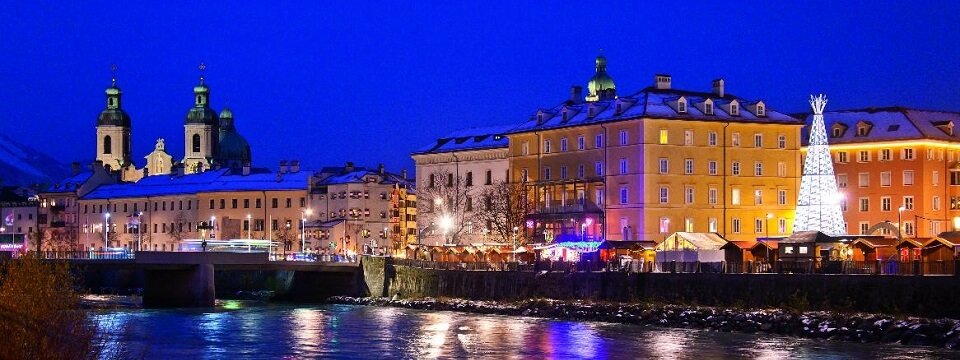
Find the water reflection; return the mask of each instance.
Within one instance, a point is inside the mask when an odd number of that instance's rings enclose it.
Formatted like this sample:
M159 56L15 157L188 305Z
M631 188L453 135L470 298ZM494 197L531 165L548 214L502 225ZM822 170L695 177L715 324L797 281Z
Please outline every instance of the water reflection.
M240 306L233 310L124 310L91 313L91 318L99 323L103 334L128 334L117 338L137 353L145 353L145 358L162 359L208 358L213 359L389 358L431 359L442 358L545 358L568 359L670 358L683 359L735 357L765 359L801 358L888 358L895 354L905 354L911 358L936 357L954 357L956 353L927 348L907 348L885 344L862 344L801 339L769 335L755 335L589 322L562 321L532 318L337 305L304 307L282 306Z

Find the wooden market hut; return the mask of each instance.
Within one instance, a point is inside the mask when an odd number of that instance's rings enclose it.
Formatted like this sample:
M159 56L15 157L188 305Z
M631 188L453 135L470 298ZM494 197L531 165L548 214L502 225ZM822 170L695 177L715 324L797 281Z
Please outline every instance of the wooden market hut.
M861 237L852 242L849 246L853 249L852 260L855 261L868 262L895 260L897 257L897 246L899 243L896 238L879 236L871 236L867 237Z
M599 260L605 262L611 261L619 256L628 256L634 259L645 262L652 262L655 258L655 252L656 242L652 241L616 240L604 240L598 247L598 252Z
M481 256L482 256L476 248L471 246L467 246L462 248L459 258L460 262L473 263L480 262Z
M743 240L739 241L730 241L721 247L724 251L724 255L725 261L729 264L740 264L748 262L753 262L754 258L753 254L750 250L756 245L757 241L753 240Z
M781 237L776 240L774 240L767 238L757 241L751 249L750 248L751 255L755 262L770 264L776 263L778 256L778 250Z
M943 237L944 233L924 243L921 251L922 261L927 262L953 260L955 259L957 253L958 243L960 243L960 239L950 239Z
M492 263L499 263L507 261L508 257L504 255L504 252L498 247L489 247L482 252L482 256L485 262Z
M896 249L898 253L898 261L903 262L908 262L921 259L923 243L915 239L904 239L896 245Z

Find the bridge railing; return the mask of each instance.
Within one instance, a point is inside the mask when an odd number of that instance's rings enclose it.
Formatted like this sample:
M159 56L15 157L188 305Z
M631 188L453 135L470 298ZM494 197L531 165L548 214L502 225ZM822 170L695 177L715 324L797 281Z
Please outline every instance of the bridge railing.
M131 260L135 258L135 253L130 251L43 251L39 252L29 252L42 259L61 260Z

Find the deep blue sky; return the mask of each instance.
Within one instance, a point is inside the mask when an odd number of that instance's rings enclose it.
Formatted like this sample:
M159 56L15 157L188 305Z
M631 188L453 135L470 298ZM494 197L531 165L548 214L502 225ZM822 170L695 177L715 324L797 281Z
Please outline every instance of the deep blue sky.
M519 122L538 108L552 106L566 98L571 84L586 85L599 47L603 49L620 94L629 94L652 83L654 72L672 73L674 87L707 91L713 78L726 78L728 92L751 99L764 99L773 110L805 112L808 93L825 91L831 99L828 109L897 105L958 111L960 102L960 2L910 2L770 1L721 4L707 1L550 4L516 2L460 4L456 1L425 4L401 2L364 2L249 5L205 1L165 2L159 7L143 7L122 1L71 4L3 1L0 12L0 129L67 161L93 159L95 119L105 104L103 89L109 85L111 63L119 64L118 82L124 93L124 107L133 119L134 156L140 164L158 136L167 139L167 151L179 159L183 152L182 126L198 76L197 64L205 62L214 108L232 107L239 130L252 144L255 165L275 168L278 160L300 158L309 169L351 161L364 165L413 168L408 154L450 131L461 128Z

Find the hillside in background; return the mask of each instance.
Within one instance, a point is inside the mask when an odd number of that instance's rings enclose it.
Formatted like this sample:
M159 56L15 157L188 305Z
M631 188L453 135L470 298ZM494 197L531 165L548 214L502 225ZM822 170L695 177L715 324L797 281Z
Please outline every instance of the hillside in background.
M16 185L49 184L64 178L70 174L70 166L38 150L25 145L4 134L0 134L0 182L4 185Z

